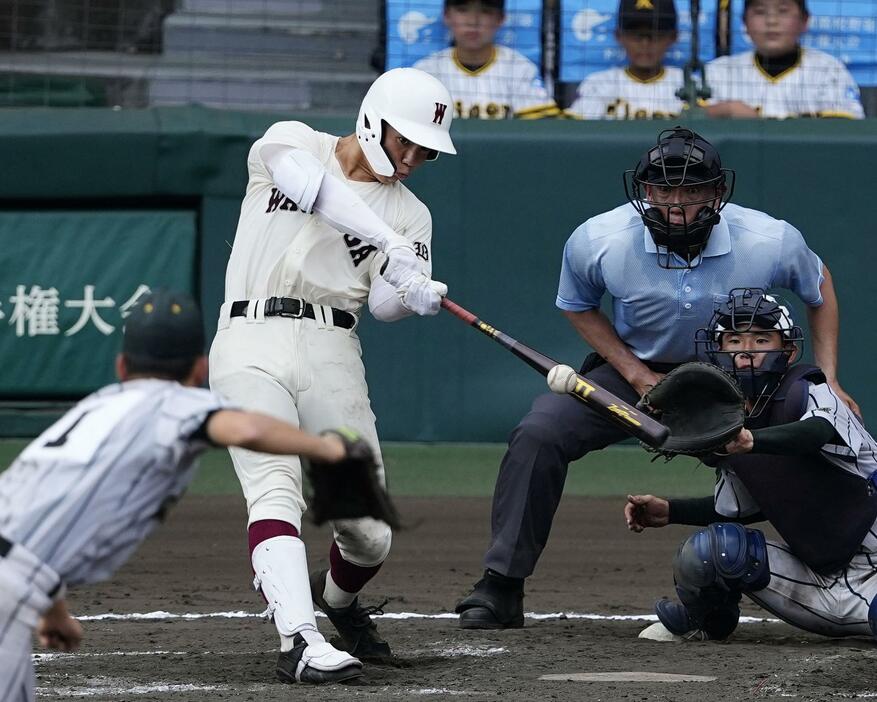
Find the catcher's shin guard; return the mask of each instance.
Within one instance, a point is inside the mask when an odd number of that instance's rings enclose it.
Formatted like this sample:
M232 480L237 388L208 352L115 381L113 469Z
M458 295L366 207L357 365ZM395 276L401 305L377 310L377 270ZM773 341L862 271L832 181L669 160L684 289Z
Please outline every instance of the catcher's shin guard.
M770 580L770 574L765 539L761 531L747 528L735 523L716 523L692 535L680 547L674 560L674 577L677 593L695 629L701 629L712 639L723 639L730 635L736 627L739 619L739 603L742 593L764 589Z

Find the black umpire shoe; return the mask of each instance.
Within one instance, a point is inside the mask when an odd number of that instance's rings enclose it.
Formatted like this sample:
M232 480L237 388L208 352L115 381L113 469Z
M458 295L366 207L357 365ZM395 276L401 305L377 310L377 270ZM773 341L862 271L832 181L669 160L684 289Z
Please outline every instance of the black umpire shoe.
M524 627L523 604L523 589L524 579L503 576L488 569L475 586L472 593L458 603L454 611L460 615L459 627L463 629L497 629L520 628Z
M348 661L336 662L331 669L316 667L320 663L310 664L306 658L303 668L299 669L302 659L308 644L300 634L296 634L293 639L294 647L289 651L280 653L276 667L276 673L279 680L286 683L328 684L349 682L362 677L362 666L361 662L352 658ZM330 650L335 657L339 656L338 651ZM323 642L322 646L328 649L328 645ZM319 659L311 659L315 662Z
M371 662L385 662L392 659L392 653L388 643L380 637L375 624L371 619L372 614L383 614L382 607L386 604L386 600L380 605L366 608L359 605L358 596L349 606L342 608L332 608L325 602L323 595L328 570L316 571L309 576L313 603L325 614L340 634L339 647L362 661Z

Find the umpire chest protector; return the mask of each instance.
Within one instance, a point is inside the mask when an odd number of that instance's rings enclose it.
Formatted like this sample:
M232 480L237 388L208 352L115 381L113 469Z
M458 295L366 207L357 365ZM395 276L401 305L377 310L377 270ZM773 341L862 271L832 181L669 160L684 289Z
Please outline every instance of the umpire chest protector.
M846 565L858 549L877 516L877 494L870 480L848 472L833 464L818 452L808 456L782 456L762 454L742 454L718 458L713 465L733 471L743 483L765 516L796 555L817 573L828 576ZM799 363L787 372L774 395L767 411L760 415L749 429L779 425L799 420L807 409L809 382L822 383L826 380L819 368Z

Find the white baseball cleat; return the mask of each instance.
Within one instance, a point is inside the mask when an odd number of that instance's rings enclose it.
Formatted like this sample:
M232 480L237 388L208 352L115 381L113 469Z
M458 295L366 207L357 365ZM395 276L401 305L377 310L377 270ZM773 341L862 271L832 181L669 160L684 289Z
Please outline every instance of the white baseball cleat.
M308 644L300 633L293 637L294 646L290 651L282 652L278 658L276 671L279 679L284 682L291 683L298 682L314 684L326 684L346 682L362 676L362 662L346 652L338 650L326 641L318 641Z

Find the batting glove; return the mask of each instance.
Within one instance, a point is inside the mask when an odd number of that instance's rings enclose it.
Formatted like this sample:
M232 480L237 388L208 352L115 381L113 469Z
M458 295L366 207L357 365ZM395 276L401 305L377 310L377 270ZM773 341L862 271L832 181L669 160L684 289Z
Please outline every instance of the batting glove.
M385 280L399 290L409 283L415 277L423 274L423 261L417 257L411 244L407 242L390 248L387 252L387 264L382 274Z
M413 277L406 285L396 291L400 294L402 305L411 311L421 316L434 315L440 311L442 299L449 291L446 284L433 280L422 274Z

